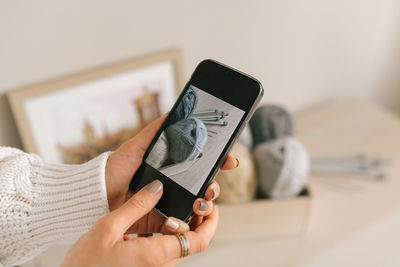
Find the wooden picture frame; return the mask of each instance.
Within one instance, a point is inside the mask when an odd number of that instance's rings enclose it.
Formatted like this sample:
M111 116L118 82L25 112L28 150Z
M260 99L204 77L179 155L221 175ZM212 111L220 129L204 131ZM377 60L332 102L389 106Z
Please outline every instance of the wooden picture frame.
M47 125L44 121L55 121L46 117L47 113L58 114L53 110L60 108L60 114L67 114L66 110L61 110L61 106L67 109L68 99L73 100L75 95L76 101L71 101L71 117L76 118L77 107L73 107L78 100L81 109L89 110L90 106L86 107L80 95L85 95L87 99L96 96L97 92L102 92L103 99L113 99L109 95L114 92L112 88L115 81L116 93L119 90L133 94L135 86L145 87L147 82L153 86L149 89L140 89L148 95L142 99L132 100L132 105L135 105L137 114L134 116L139 117L141 127L148 122L144 117L145 114L153 113L158 115L167 112L175 101L177 94L184 86L183 78L182 55L180 49L175 48L156 53L93 69L15 90L8 93L8 98L25 151L31 153L35 153L41 156L47 161L57 163L79 163L84 160L66 160L54 159L54 152L47 155L47 150L54 150L50 147L45 149L46 135L57 136L57 134L50 134L51 122ZM85 124L82 130L86 131L86 137L95 134L89 119L89 126ZM65 121L61 120L57 123L64 126L64 131L58 132L64 134L65 130L72 131L75 127L66 128ZM158 106L146 109L146 103L157 102ZM157 101L153 97L156 93L163 96ZM127 87L132 81L132 89L120 89ZM168 87L169 92L164 92L162 86ZM167 101L167 104L163 103L160 108L159 101ZM156 83L160 91L155 91ZM139 79L144 84L139 86ZM120 94L119 101L124 101ZM49 108L46 113L46 102ZM33 112L40 118L35 118ZM82 121L76 124L82 126ZM170 92L174 86L174 93ZM60 105L56 105L57 101L60 101ZM93 104L92 99L88 105ZM43 135L39 132L43 130ZM38 125L42 125L41 129Z

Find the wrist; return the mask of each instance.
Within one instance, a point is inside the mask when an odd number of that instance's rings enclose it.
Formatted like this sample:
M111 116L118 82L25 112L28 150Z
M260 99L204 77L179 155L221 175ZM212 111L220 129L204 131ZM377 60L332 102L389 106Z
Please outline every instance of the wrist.
M118 155L114 153L110 152L105 168L105 182L106 186L107 196L108 205L110 212L120 207L126 201L127 197L128 190L129 184L125 186L124 180L121 176L121 169L124 167L118 164Z

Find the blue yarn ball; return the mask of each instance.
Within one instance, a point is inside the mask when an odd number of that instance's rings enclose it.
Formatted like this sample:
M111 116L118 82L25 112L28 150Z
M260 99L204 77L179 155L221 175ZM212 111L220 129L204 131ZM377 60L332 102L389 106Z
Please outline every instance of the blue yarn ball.
M172 124L185 119L189 118L194 111L196 107L198 102L198 98L197 94L192 86L190 86L186 91L181 100L178 104L175 110L171 115L169 119L169 124Z
M208 137L207 133L207 129L203 122L196 118L188 118L190 119L183 120L169 126L166 130L166 134L168 141L169 145L168 158L175 163L183 162L193 160L197 158L201 154L206 143Z

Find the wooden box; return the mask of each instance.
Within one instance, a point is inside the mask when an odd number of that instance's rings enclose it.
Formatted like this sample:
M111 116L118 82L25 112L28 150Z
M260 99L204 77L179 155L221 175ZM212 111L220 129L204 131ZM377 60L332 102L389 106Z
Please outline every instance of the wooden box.
M307 229L308 219L311 207L311 195L309 190L305 188L299 197L287 199L263 199L241 204L219 204L220 216L220 221L213 243L218 243L249 240L258 240L282 237L305 233Z

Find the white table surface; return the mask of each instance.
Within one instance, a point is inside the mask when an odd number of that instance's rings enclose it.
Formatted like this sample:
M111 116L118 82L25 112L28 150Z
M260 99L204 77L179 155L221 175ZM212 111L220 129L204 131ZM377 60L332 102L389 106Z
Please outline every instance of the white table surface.
M392 159L392 163L388 169L388 179L383 182L333 175L311 175L310 186L313 198L308 231L303 235L273 240L256 240L248 242L239 242L212 247L202 255L195 256L187 260L182 266L343 266L400 266L400 118L379 107L359 101L349 101L338 104L330 103L297 115L297 136L306 146L312 156L335 155L349 155L363 153Z
M311 175L309 184L313 197L307 233L300 235L277 239L255 240L218 245L212 245L205 253L189 257L181 266L288 266L400 266L400 118L379 107L360 101L348 101L339 103L327 103L296 116L296 135L305 145L312 156L353 155L361 152L392 159L392 163L388 169L388 179L383 182L374 181L361 178L344 177L332 175ZM68 247L57 247L51 249L34 261L23 266L57 266Z

